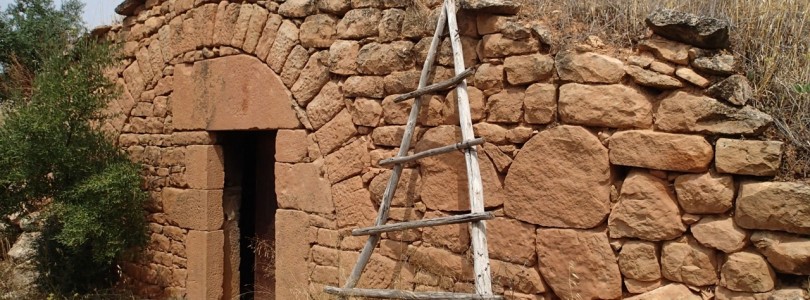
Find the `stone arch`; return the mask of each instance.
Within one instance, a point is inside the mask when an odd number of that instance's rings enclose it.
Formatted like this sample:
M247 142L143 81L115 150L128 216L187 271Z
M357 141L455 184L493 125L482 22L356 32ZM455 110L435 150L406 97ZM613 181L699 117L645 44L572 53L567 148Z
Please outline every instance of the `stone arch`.
M258 130L299 128L300 124L291 105L293 100L277 75L265 64L256 58L248 55L234 55L195 62L191 64L183 64L175 66L174 81L174 92L170 107L173 114L173 125L176 130Z

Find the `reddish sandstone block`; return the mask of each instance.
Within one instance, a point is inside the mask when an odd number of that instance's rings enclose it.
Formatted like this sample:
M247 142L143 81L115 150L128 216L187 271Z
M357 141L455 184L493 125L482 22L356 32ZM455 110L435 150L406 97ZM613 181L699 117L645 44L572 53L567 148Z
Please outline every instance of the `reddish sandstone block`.
M165 188L162 195L164 209L170 220L174 221L181 227L196 230L216 230L222 227L224 216L222 203L223 195L223 190L182 190L170 188Z
M185 175L187 183L191 189L221 189L224 184L224 158L222 148L218 146L207 145L209 146L188 146L186 150L185 163L186 168Z
M188 299L220 299L223 294L222 286L224 269L224 234L222 230L213 232L190 230L186 244L188 259L188 268L186 285Z

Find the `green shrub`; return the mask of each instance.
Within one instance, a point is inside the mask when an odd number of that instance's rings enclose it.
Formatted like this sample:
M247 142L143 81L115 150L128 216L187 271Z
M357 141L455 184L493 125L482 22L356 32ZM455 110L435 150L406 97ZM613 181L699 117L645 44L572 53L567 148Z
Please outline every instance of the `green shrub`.
M98 127L104 117L102 112L109 102L117 97L115 86L103 73L116 61L111 46L84 38L66 39L57 52L52 52L30 65L16 64L24 70L36 65L30 90L12 90L0 128L0 212L6 214L24 209L43 209L43 234L38 247L37 265L40 270L40 287L47 293L62 295L90 292L108 287L116 281L115 265L131 250L143 245L146 239L145 215L143 207L147 195L140 188L139 166L128 159ZM28 44L22 43L11 49L24 51ZM6 86L15 87L6 80ZM58 31L65 28L51 28Z

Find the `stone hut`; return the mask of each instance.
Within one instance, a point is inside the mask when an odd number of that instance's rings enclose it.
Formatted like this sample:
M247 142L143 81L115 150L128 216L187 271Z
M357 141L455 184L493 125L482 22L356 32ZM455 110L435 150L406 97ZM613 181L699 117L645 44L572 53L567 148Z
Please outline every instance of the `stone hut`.
M494 290L510 299L634 299L767 299L799 299L807 294L790 279L810 273L810 185L769 181L779 168L783 144L759 136L773 122L769 116L748 105L752 92L744 76L735 75L734 57L713 48L727 47L728 24L667 11L656 11L647 21L655 33L635 49L605 49L597 39L551 53L554 31L514 16L519 7L506 1L467 0L458 13L465 65L476 70L468 80L475 134L486 139L478 157L484 182L486 208L497 216L487 224ZM439 0L288 0L284 1L126 0L118 8L124 24L96 32L120 44L125 58L113 73L124 93L108 110L118 114L103 125L143 169L143 188L151 194L147 209L151 239L141 258L121 265L125 282L143 296L153 298L233 299L246 292L263 299L334 299L322 292L324 285L342 285L366 238L350 236L351 228L370 226L391 171L377 162L395 155L412 102L394 103L395 96L415 89L441 4ZM358 286L429 291L472 291L468 227L456 225L385 234ZM468 209L463 155L454 152L406 165L389 217L395 222L458 214ZM460 139L454 91L426 96L413 152L453 143ZM433 83L454 76L448 39L440 47Z

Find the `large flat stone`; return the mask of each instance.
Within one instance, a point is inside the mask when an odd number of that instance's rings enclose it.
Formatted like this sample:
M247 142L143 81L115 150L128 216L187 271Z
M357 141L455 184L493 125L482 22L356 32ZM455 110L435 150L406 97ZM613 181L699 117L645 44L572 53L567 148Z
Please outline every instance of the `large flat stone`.
M609 244L606 234L598 231L567 229L547 229L543 228L537 230L537 249L540 273L557 296L566 299L574 299L575 295L582 299L615 299L622 296L622 285L621 276L615 255Z
M754 108L747 106L740 108L728 105L709 97L693 95L683 91L677 91L661 100L657 111L655 125L657 129L670 132L736 135L754 135L763 132L772 122L772 117Z
M561 51L555 58L555 66L559 75L561 80L570 81L581 83L618 83L625 74L624 65L621 61L615 58L591 52L579 53L572 51Z
M653 104L649 96L638 90L627 86L618 84L612 85L587 85L575 83L561 85L559 92L559 113L562 121L566 123L597 127L628 128L650 128L654 122L652 112Z
M662 170L689 172L702 172L708 170L714 153L711 145L702 136L675 134L637 130L616 132L609 140L610 160L612 164Z
M763 254L774 268L780 272L801 275L810 275L810 237L774 231L757 231L751 235L750 239L759 252Z
M276 74L258 59L245 55L235 55L196 62L192 65L180 64L175 66L174 77L174 92L170 104L174 129L239 130L286 129L298 128L300 124L291 106L293 102L288 91Z
M649 15L645 20L647 25L658 35L674 40L682 42L702 48L714 49L721 48L725 48L729 46L729 24L727 21L715 18L697 16L692 14L680 12L664 8L660 8Z
M607 151L595 135L582 127L572 126L559 126L540 133L531 138L520 151L512 164L504 182L504 188L507 195L504 208L507 215L529 223L545 226L573 228L592 228L602 222L610 211L609 201L610 197L610 169Z
M292 164L276 163L274 168L275 170L275 182L277 201L280 208L285 208L325 214L334 212L334 208L331 195L329 192L330 186L329 182L323 175L323 167L320 163L306 163Z
M716 143L715 164L718 172L743 175L766 176L775 176L781 164L782 150L783 143L776 141L762 141L727 139L718 139Z

